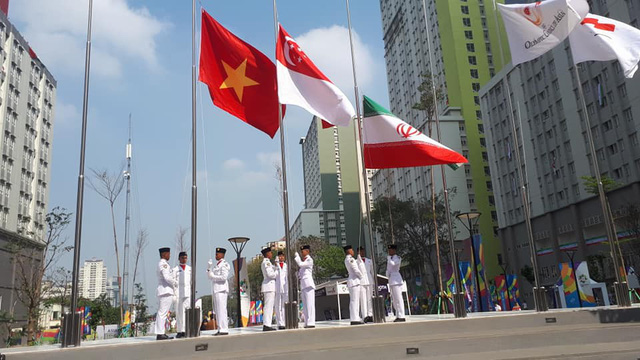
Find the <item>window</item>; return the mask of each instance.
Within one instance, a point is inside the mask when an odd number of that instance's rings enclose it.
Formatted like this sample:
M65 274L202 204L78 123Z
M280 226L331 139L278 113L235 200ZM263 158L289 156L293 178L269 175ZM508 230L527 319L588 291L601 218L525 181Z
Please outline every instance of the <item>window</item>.
M607 152L608 151L610 155L614 155L614 154L618 153L618 147L616 143L615 143L611 145L610 144L607 148Z
M472 88L474 92L479 92L480 88L480 84L478 83L472 83Z
M475 48L474 44L470 43L466 44L467 51L470 52L475 52Z
M464 32L465 34L465 38L471 40L473 39L473 32L468 30Z
M625 98L627 97L627 93L626 84L623 84L618 87L618 90L620 97Z
M468 59L470 65L477 65L477 61L475 56L469 56Z
M613 127L613 125L611 120L605 121L602 125L603 130L606 132L606 131L610 131Z
M470 74L472 78L477 79L479 78L478 71L477 69L471 69L470 72Z
M631 108L625 109L623 114L625 118L628 122L632 122L633 121L633 117Z
M463 26L467 27L471 27L471 19L469 18L463 18L462 21L463 22Z
M462 14L469 14L469 10L468 6L463 6L465 5L461 6L461 10Z
M640 145L638 137L638 134L639 133L635 132L629 136L630 142L633 147L638 147L636 146Z

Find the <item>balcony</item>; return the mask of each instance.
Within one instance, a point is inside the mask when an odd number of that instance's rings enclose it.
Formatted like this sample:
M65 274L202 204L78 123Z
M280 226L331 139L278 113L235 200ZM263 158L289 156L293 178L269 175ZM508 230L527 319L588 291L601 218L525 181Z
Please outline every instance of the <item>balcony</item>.
M12 134L15 134L16 128L16 126L14 122L12 121L5 120L5 131Z

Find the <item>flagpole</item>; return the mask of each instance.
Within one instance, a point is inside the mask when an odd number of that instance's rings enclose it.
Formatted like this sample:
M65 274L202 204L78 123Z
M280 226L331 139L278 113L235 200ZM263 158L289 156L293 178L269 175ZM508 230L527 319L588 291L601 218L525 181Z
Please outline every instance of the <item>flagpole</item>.
M513 150L516 160L516 164L521 196L530 254L530 258L533 268L535 286L533 290L534 296L534 306L538 312L548 310L547 298L545 289L540 285L536 246L533 233L531 218L531 212L526 181L522 168L526 165L521 157L514 114L514 110L511 95L511 88L508 79L509 71L502 80L506 88L506 95L513 142ZM497 8L495 0L493 0L494 10L494 17L500 52L502 66L505 67L505 59L498 19Z
M456 289L453 295L454 307L454 314L456 318L463 318L467 316L464 298L464 292L459 292L462 290L458 265L457 255L455 250L453 228L450 205L449 192L447 185L447 179L444 165L440 165L441 174L443 186L444 201L449 240L450 254L452 261L452 270L454 274L455 285ZM426 9L426 1L423 0L423 12L427 33L427 41L429 56L430 69L432 76L432 84L433 100L435 109L434 113L434 117L436 125L437 141L441 143L441 131L439 117L438 102L435 84L433 77L435 75L433 63L433 58L430 40L430 35L429 22Z
M599 167L595 145L591 128L591 124L582 87L582 83L577 64L574 64L573 68L577 83L578 91L581 101L582 110L585 117L585 125L589 146L589 150L591 154L591 161L597 184L599 198L603 214L607 236L610 241L611 256L612 256L616 281L614 285L615 296L619 307L627 307L631 306L629 295L629 290L627 282L620 276L620 266L618 256L616 249L616 245L618 241L617 235L613 229L614 225L612 219L604 189Z
M196 93L196 78L197 74L196 61L197 54L196 47L196 0L192 0L192 80L192 99L191 103L192 107L192 175L191 208L191 265L192 269L190 283L191 281L190 307L185 310L185 323L186 337L198 337L200 328L199 309L196 309L196 277L197 233L197 140Z
M365 165L363 137L362 134L362 121L363 121L360 104L360 97L357 80L351 18L349 0L346 0L346 5L348 25L349 38L355 99L356 105L356 115L355 130L356 143L360 151L360 155L358 160L362 178L360 182L360 197L365 199L366 216L368 229L369 243L371 254L372 267L376 273L373 280L374 296L372 303L373 307L373 322L378 323L385 322L384 304L383 299L379 294L378 287L376 256L372 225L370 195L368 189L368 180L367 171Z
M74 249L72 278L71 299L69 312L65 313L62 326L63 330L62 347L77 347L81 345L81 322L80 315L76 310L78 303L78 291L79 269L82 228L83 214L85 157L87 125L88 119L88 102L90 71L93 0L89 0L85 64L83 102L82 125L79 172L78 181L76 211L76 219L74 241Z
M291 253L292 253L290 228L288 190L285 141L285 132L283 120L282 107L278 102L278 113L281 153L282 185L283 210L285 234L285 240L287 259L292 259ZM288 329L298 329L298 310L297 301L292 301L289 298L285 305L285 327ZM291 298L294 294L293 278L292 266L288 266L287 271L288 293ZM273 0L273 7L274 25L276 44L278 40L279 28L276 0Z

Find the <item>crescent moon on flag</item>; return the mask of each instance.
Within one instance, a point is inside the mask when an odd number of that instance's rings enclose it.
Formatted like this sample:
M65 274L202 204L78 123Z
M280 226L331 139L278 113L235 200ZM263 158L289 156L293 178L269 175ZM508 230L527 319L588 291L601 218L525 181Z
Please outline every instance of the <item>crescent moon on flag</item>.
M286 45L290 42L291 42L297 45L297 44L294 39L288 36L286 36L285 39L285 47L284 52L285 60L292 66L298 66L291 60L290 53L290 49L288 45Z

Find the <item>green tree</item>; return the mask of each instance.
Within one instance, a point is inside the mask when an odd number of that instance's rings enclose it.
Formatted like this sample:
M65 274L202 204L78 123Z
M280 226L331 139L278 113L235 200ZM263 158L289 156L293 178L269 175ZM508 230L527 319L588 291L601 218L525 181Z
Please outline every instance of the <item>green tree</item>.
M328 281L330 278L335 277L343 278L348 275L344 264L345 256L343 249L338 246L329 246L315 253L314 262L314 272L315 278L321 282Z
M595 177L589 176L582 176L583 184L586 192L595 195L599 194L598 183ZM605 193L607 193L612 190L620 186L621 184L607 176L601 176L601 179Z
M150 324L150 315L148 312L148 307L147 302L146 295L142 286L140 283L136 283L135 286L134 302L134 306L136 314L135 321L135 335L137 335L139 330L145 336L147 332ZM140 324L140 327L137 325Z
M261 285L263 280L263 276L262 272L261 265L263 258L262 256L258 256L252 261L248 263L247 272L249 284L249 289L250 299L254 301L260 299L261 289Z
M444 95L441 87L434 84L434 79L430 72L421 73L422 81L418 87L418 91L420 94L420 100L412 106L413 109L423 111L427 114L427 121L431 121L434 117L436 109L436 101L442 101ZM434 86L435 85L435 94L434 91Z

